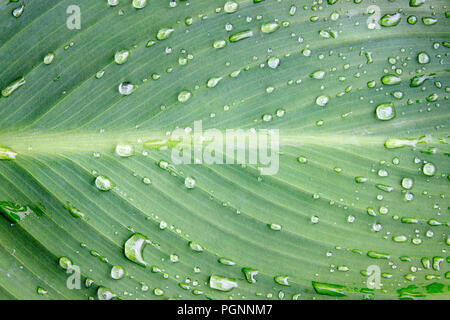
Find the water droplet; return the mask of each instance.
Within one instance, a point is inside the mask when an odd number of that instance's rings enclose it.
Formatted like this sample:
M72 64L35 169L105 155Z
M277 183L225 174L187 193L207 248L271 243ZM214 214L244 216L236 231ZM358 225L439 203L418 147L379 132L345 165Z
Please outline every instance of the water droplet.
M285 286L289 286L290 285L289 282L289 278L290 277L282 275L284 276L276 276L274 277L274 281L278 284Z
M387 14L383 16L380 20L380 25L386 27L391 27L395 26L399 24L401 20L401 15L400 13L397 13L393 14Z
M16 159L17 153L11 149L6 147L0 147L0 160L12 160Z
M128 157L133 155L134 153L134 148L132 145L126 144L117 144L115 150L115 152L118 156L123 157Z
M207 82L207 87L209 88L213 88L213 87L217 86L217 84L224 78L220 77L212 77L214 78L210 78Z
M115 63L120 65L125 63L129 59L130 53L130 51L128 50L120 50L115 53L114 58Z
M242 271L244 274L248 283L252 283L250 284L256 283L256 278L255 280L256 274L257 276L259 272L255 269L249 268L242 268Z
M186 91L181 91L178 95L178 101L182 103L184 103L188 101L191 97L192 95L190 91L184 90Z
M319 80L324 78L326 74L326 72L322 70L317 70L319 71L316 71L310 74L310 77L314 79L318 79Z
M417 57L418 62L421 64L426 64L430 62L430 58L428 54L425 52L420 52Z
M161 28L157 33L156 38L159 40L163 40L167 39L171 36L174 31L174 29L172 28Z
M117 265L114 265L111 270L110 274L112 279L118 280L123 278L125 274L125 270L121 267Z
M11 83L5 88L1 91L1 93L3 97L7 97L9 96L20 87L26 83L26 81L24 77L22 76Z
M24 10L24 5L23 5L19 7L14 9L12 12L12 15L16 18L20 17L23 14Z
M209 284L210 288L217 290L226 292L230 291L234 288L238 287L238 284L236 280L231 278L222 277L217 275L211 275L209 280Z
M217 49L224 48L227 44L226 40L216 40L215 42L214 40L213 47Z
M393 119L396 115L394 105L391 103L385 103L377 106L376 111L376 115L379 120L381 120L385 121Z
M44 57L43 62L43 63L47 65L51 64L55 57L55 55L52 51L51 53L49 53Z
M132 6L137 9L141 9L145 7L147 4L147 0L133 0L132 2Z
M325 96L326 95L322 95L316 98L316 104L319 106L326 106L329 101L329 97Z
M224 11L227 13L233 13L237 11L239 7L239 4L237 2L233 1L227 1L224 6Z
M136 263L141 266L146 267L148 264L144 261L143 256L143 252L145 245L149 242L148 238L147 238L141 234L137 233L135 233L125 242L124 251L125 256L130 260Z
M434 176L436 169L435 165L429 162L429 163L424 164L423 168L422 169L423 173L428 176Z
M97 176L97 178L95 180L95 185L99 190L104 191L108 191L114 188L115 186L115 184L106 176Z
M189 243L189 247L194 251L198 252L202 252L204 250L201 245L200 245L197 243L193 241L190 241Z
M123 82L119 84L118 89L118 90L121 95L123 95L127 96L132 94L136 88L135 85L129 82Z
M236 42L249 38L253 36L253 31L249 30L245 30L234 34L229 37L229 41L233 43Z
M59 259L59 264L62 268L66 270L72 267L72 261L67 257L64 256Z
M389 75L384 75L381 79L382 83L386 85L396 85L400 83L402 79L401 78L397 76L392 74L387 74Z
M344 291L345 287L341 285L322 283L313 281L312 283L313 287L318 294L331 296L336 297L341 297L345 296Z
M99 287L97 291L97 298L100 300L111 300L116 298L117 297L113 292L108 289L104 287Z
M280 59L276 57L272 57L270 58L269 58L267 63L270 68L275 69L279 66L280 60Z
M264 33L269 34L267 33L272 33L279 29L280 28L280 24L279 23L275 21L271 21L271 22L264 23L261 27L261 32Z
M413 179L405 177L405 178L402 179L401 183L402 187L409 190L410 189L413 187Z

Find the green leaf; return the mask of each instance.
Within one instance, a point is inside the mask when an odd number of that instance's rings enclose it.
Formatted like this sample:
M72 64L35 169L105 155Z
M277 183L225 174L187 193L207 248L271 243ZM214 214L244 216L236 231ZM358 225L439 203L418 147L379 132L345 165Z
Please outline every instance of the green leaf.
M449 218L449 104L448 41L450 36L447 4L444 0L414 1L313 1L296 6L287 1L147 1L79 0L50 0L30 1L0 2L0 254L0 299L230 299L404 299L449 298ZM243 163L228 163L226 131L234 128L237 140L257 136L259 147L229 149L247 157ZM222 160L226 164L209 164L205 155ZM274 142L267 153L261 152L269 141ZM174 154L186 155L179 164ZM76 5L80 10L79 30ZM78 270L81 286L77 289Z

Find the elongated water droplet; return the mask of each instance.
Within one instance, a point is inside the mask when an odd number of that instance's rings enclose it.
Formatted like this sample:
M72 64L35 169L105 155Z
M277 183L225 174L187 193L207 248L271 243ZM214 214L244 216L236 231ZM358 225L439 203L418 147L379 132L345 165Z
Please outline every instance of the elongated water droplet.
M19 7L14 9L12 12L12 15L16 18L20 17L23 14L24 10L24 5L23 5Z
M65 205L65 206L73 217L78 218L85 219L85 214L76 208L68 202Z
M368 257L376 259L390 259L390 255L389 254L372 251L369 251L367 254Z
M401 78L397 76L392 74L387 74L389 75L384 75L381 79L382 83L386 85L395 85L400 84L402 79Z
M401 15L400 13L397 13L393 14L387 14L383 16L380 20L380 25L384 27L391 27L395 26L399 24L401 20Z
M28 206L22 206L15 204L11 202L4 201L0 201L0 213L1 213L8 219L12 222L14 223L22 221L26 216L33 212Z
M218 259L218 262L224 265L229 266L234 266L235 264L236 263L232 260L227 258L222 257Z
M427 80L433 79L435 74L433 73L429 75L422 74L415 76L411 79L410 86L411 87L418 87L422 85Z
M410 6L413 7L418 7L424 4L425 2L425 0L410 0L409 3Z
M5 88L1 91L2 96L5 97L6 97L10 96L13 92L26 83L26 81L24 77L22 76L11 83Z
M134 233L126 242L124 248L124 253L127 258L141 266L146 267L148 264L144 261L143 256L143 252L145 245L149 242L148 238L141 234L137 233Z
M171 36L174 31L174 29L172 28L161 28L157 33L156 38L159 40L163 40L167 39Z
M316 71L310 74L310 77L314 79L323 79L325 76L326 72L322 70L317 70L319 71Z
M234 34L229 37L229 41L233 43L233 42L237 42L251 37L253 36L253 31L249 30L245 30Z
M261 27L261 32L264 33L269 34L267 33L272 33L279 29L280 28L280 24L279 23L275 21L271 21L271 22L264 23Z
M203 250L203 249L201 245L193 241L191 241L189 242L189 246L193 251L202 252Z
M238 284L236 280L231 278L222 277L217 275L211 275L210 277L209 284L210 288L217 290L226 292L230 291L234 288L238 287Z
M16 159L17 153L11 149L6 147L0 147L0 160L12 160Z
M217 86L217 84L224 78L220 77L212 77L214 78L210 78L207 83L207 87L209 88L213 88L213 87Z
M325 283L322 283L313 281L312 284L314 289L318 294L331 296L336 297L341 297L345 296L344 291L345 287L341 285Z

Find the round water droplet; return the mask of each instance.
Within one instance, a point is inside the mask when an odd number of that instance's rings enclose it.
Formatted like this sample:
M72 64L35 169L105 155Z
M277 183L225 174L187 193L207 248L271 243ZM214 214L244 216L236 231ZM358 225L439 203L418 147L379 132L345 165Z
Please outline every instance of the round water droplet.
M147 0L133 0L132 2L132 6L137 9L141 9L145 7L147 4Z
M394 105L391 103L385 103L377 106L376 111L376 115L379 120L381 120L385 121L393 119L395 116L396 115Z
M186 177L184 183L186 188L191 189L193 189L195 187L196 181L194 178L190 177Z
M417 59L420 64L426 64L430 62L430 58L428 54L426 52L422 52L418 54Z
M104 191L108 191L114 188L115 186L115 185L108 177L104 176L98 176L95 180L95 185L99 190Z
M270 58L269 58L267 63L270 68L275 69L279 66L280 60L280 59L276 57L272 57Z
M130 95L133 93L135 89L135 85L129 82L123 82L119 84L118 89L119 93L126 96Z
M414 183L413 180L413 179L405 177L405 178L402 179L401 184L403 188L408 189L408 190L412 188Z
M320 106L326 106L329 101L329 97L325 96L326 95L322 95L316 98L316 104Z
M110 6L117 6L119 4L119 0L107 0L107 4Z
M132 145L126 144L117 144L115 149L115 153L119 156L124 157L128 157L133 155L134 153L134 149Z
M227 1L224 6L224 11L227 13L233 13L237 11L239 7L239 4L237 2L233 1Z
M112 279L118 280L123 278L125 274L125 270L121 267L117 265L114 265L111 270L110 274Z
M429 162L429 163L424 164L423 168L422 169L423 173L428 176L434 176L436 169L435 165Z
M215 42L214 40L213 47L217 49L224 48L227 44L226 40L216 40Z
M130 51L128 50L120 50L115 53L114 58L115 63L120 65L125 63L128 59L130 55Z

